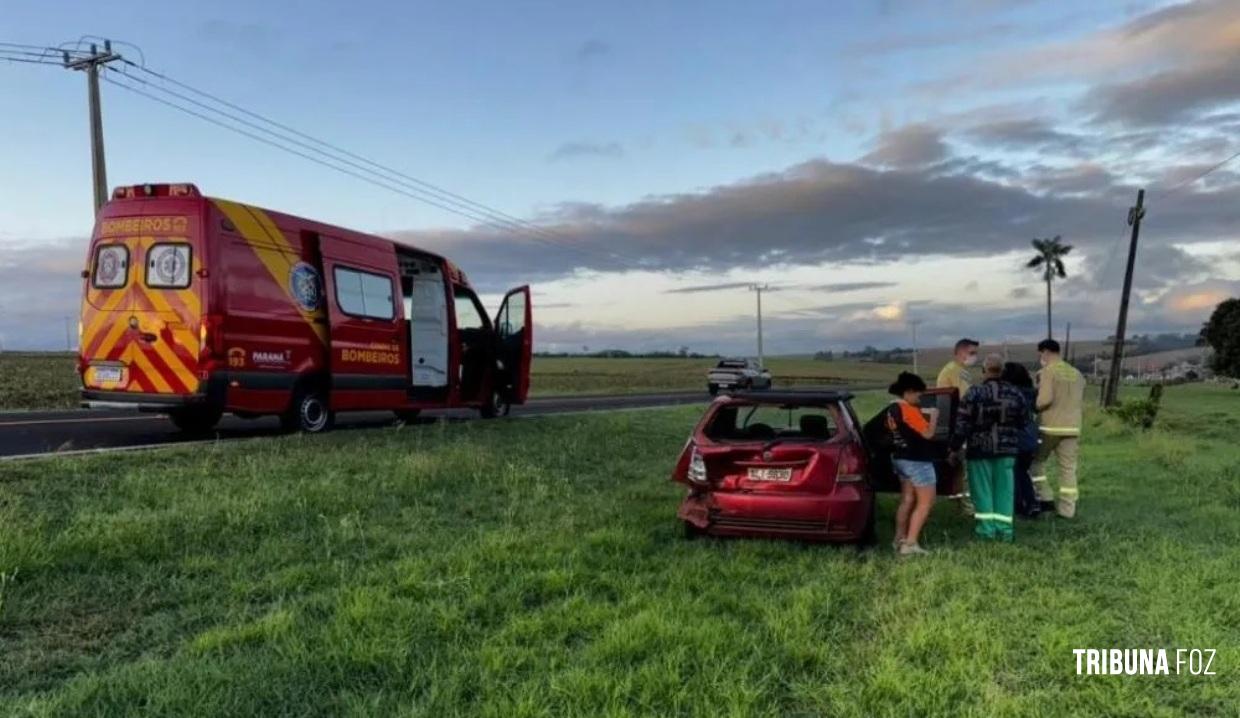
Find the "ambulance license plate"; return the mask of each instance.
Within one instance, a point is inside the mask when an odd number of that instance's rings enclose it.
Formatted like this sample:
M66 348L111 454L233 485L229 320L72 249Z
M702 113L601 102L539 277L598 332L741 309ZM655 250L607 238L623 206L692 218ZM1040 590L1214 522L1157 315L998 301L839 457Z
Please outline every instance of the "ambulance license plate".
M94 373L96 381L102 383L111 383L120 382L122 375L122 368L113 366L100 366L94 368Z
M748 468L748 479L755 481L782 482L790 482L792 473L792 468L755 468Z

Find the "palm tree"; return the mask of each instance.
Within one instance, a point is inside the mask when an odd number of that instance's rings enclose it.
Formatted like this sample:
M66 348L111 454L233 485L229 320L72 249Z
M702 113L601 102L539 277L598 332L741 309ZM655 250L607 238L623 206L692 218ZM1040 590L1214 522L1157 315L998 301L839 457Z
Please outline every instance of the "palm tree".
M1047 337L1051 339L1053 335L1052 310L1052 283L1055 277L1066 278L1066 271L1062 258L1071 251L1072 246L1061 242L1061 236L1057 235L1052 238L1046 239L1033 239L1032 244L1038 254L1027 262L1026 267L1032 269L1041 269L1047 289Z

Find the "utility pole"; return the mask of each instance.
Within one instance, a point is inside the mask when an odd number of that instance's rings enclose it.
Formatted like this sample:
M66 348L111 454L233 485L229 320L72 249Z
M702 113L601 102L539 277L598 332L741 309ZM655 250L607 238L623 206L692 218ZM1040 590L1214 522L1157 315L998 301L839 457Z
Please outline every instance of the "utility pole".
M1071 333L1071 323L1070 321L1066 323L1065 341L1062 350L1062 355L1071 363L1070 349Z
M917 327L925 321L921 319L908 320L911 328L913 349L913 373L919 376L919 350L917 336Z
M1133 278L1140 225L1145 213L1143 202L1145 189L1139 189L1135 206L1131 207L1128 214L1128 224L1132 227L1129 250L1119 312L1117 329L1104 402L1104 406L1112 406L1116 403L1118 386L1120 381L1123 358L1123 351L1129 302Z
M105 40L102 53L92 42L89 56L72 59L67 51L63 55L63 64L68 69L84 71L87 75L93 184L95 210L97 214L108 198L99 84L100 69L110 62L121 59L120 55L112 51L110 40Z
M759 366L764 368L763 336L762 313L762 292L770 289L770 284L755 284L750 285L749 289L755 292L757 300L756 304L757 310L757 357Z

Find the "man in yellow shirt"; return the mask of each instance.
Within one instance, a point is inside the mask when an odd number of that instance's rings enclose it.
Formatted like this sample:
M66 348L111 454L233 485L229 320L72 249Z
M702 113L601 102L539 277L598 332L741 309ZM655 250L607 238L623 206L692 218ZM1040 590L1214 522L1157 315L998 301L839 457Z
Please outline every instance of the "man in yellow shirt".
M979 341L965 337L955 343L953 358L939 372L936 383L936 388L957 388L961 401L972 384L972 376L968 368L977 364ZM953 487L953 492L949 498L959 499L961 512L970 517L975 511L969 494L965 463L961 462L957 470Z
M953 387L958 390L962 398L972 384L972 377L968 368L973 366L977 363L979 342L968 338L962 338L955 345L953 359L942 368L938 375L936 383L937 388Z
M1039 342L1038 349L1042 368L1038 373L1038 389L1036 408L1039 415L1041 443L1031 469L1034 486L1044 510L1049 510L1055 497L1046 475L1045 464L1052 454L1056 457L1059 471L1058 480L1058 496L1053 508L1061 518L1074 518L1078 496L1077 471L1078 446L1082 420L1085 380L1080 372L1060 357L1060 344L1051 338Z

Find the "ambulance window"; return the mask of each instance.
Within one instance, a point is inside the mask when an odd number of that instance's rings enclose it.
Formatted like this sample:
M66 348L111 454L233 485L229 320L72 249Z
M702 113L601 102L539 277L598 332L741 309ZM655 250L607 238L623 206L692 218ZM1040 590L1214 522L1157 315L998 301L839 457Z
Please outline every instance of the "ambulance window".
M191 246L183 243L157 243L152 245L148 253L145 279L147 286L155 288L185 288L190 286Z
M129 253L127 247L122 244L102 244L97 247L96 252L92 283L95 288L117 288L125 286L127 282Z
M486 324L476 298L472 291L457 286L454 291L457 330L484 329Z
M367 318L391 320L395 315L393 286L390 278L386 276L335 266L334 273L336 297L339 308L346 314Z

